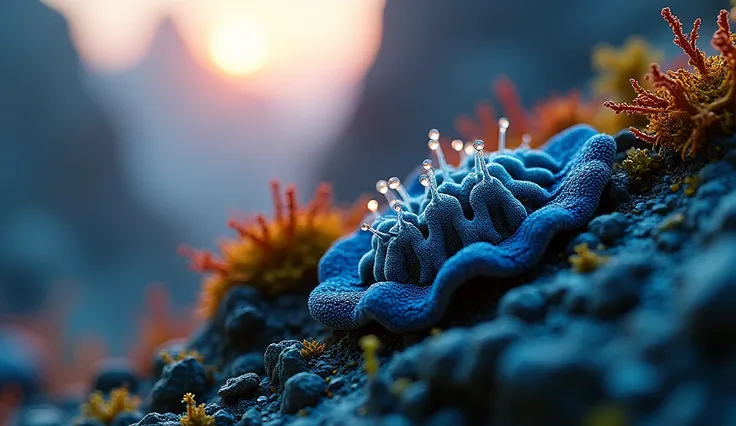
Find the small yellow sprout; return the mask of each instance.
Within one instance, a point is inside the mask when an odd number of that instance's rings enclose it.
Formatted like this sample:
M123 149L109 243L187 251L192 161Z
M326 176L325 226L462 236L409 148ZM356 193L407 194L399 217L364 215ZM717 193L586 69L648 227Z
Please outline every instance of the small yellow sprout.
M197 405L195 399L195 395L191 393L186 393L181 401L187 405L187 412L183 414L180 420L182 426L214 426L215 422L215 418L212 416L205 413L205 404L201 404Z
M375 377L375 376L379 368L379 361L377 356L377 352L380 346L380 340L373 334L364 336L360 339L359 343L364 352L364 369L370 378Z

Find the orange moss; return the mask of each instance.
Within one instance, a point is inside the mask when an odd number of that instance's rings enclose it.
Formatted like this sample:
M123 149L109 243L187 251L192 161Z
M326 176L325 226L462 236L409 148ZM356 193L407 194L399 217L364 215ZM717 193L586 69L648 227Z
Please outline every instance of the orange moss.
M152 372L152 361L156 353L165 343L177 338L183 338L189 336L196 326L196 321L189 312L174 312L171 306L170 296L168 288L161 284L153 284L146 289L144 299L145 311L138 315L138 328L140 335L136 337L136 344L130 354L130 358L139 374L146 376Z
M702 149L709 135L716 132L733 133L736 129L736 47L730 29L728 11L722 9L717 20L718 28L712 39L712 45L720 52L720 56L708 56L695 44L699 37L700 19L696 19L689 35L684 34L681 22L668 8L664 8L661 13L675 35L674 43L683 50L689 59L688 63L695 72L684 69L662 72L657 64L652 64L649 75L654 91L645 89L635 78L630 81L637 97L629 104L607 101L603 105L617 113L646 116L649 121L645 131L633 127L629 129L641 140L680 152L682 158L692 157Z
M127 389L123 388L117 388L112 390L108 399L106 400L101 392L97 391L90 394L87 402L81 406L81 412L84 417L93 418L108 426L120 413L137 410L140 403L140 398L130 395Z
M331 206L331 187L327 184L320 184L313 200L304 208L299 207L294 186L287 187L285 201L282 197L279 184L275 180L271 185L274 202L274 218L269 221L265 215L258 215L254 221L244 222L231 220L228 225L238 233L238 238L220 243L220 257L208 251L198 251L184 246L180 251L191 258L191 265L194 270L208 275L205 279L200 299L200 313L207 318L212 317L217 310L221 301L231 288L238 285L252 285L267 295L272 296L297 289L315 273L320 258L336 239L356 227L364 213L362 203L360 211L346 212Z

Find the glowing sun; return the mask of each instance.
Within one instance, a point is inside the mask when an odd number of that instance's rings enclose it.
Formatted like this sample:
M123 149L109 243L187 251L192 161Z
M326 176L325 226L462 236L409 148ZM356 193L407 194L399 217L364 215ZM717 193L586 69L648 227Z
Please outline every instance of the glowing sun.
M209 53L215 65L221 70L229 75L240 76L254 73L262 67L267 56L268 44L266 33L261 27L251 21L243 20L232 20L215 26L209 37Z

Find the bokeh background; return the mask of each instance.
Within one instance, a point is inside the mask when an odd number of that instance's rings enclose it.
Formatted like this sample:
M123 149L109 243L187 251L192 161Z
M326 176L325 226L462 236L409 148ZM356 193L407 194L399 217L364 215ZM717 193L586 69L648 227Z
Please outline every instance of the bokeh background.
M182 334L191 326L189 310L196 298L200 277L189 270L175 248L181 243L213 248L231 216L271 210L269 179L297 183L302 199L308 199L319 181L332 181L338 199L347 203L372 190L376 179L405 174L426 155L426 131L433 126L452 136L455 117L472 112L476 101L492 98L490 85L499 74L512 77L525 104L576 87L584 89L591 76L591 51L598 42L620 45L632 34L639 34L671 56L679 54L668 27L658 14L663 6L670 6L688 28L696 16L704 16L701 44L705 48L718 10L729 6L727 0L566 0L562 2L534 0L312 0L305 2L286 0L4 0L0 6L0 335L0 341L10 338L8 323L41 329L75 352L84 336L92 336L98 350L116 354L130 354L146 331L147 308L160 312L168 302Z

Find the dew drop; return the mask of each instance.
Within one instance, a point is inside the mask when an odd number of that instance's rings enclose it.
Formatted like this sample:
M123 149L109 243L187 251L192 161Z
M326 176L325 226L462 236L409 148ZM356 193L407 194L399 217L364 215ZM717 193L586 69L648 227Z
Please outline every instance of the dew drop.
M422 167L426 170L428 170L432 169L433 164L431 160L429 159L425 159L422 163Z
M465 145L464 150L465 154L469 156L473 154L474 151L473 144L469 142Z
M484 141L480 140L481 139L476 139L473 143L473 148L477 151L481 151L483 150L485 146Z
M387 193L389 189L388 184L385 180L379 180L376 184L376 189L379 193L383 194Z
M438 140L430 139L428 142L428 148L433 151L436 151L440 146L440 144Z
M394 211L399 212L402 210L401 202L399 200L395 200L391 203L391 207Z
M428 133L428 137L432 140L438 140L440 136L440 132L436 129L431 129Z
M360 225L360 229L363 231L368 231L370 228L370 226L366 223L365 222Z
M368 210L375 213L378 209L379 205L377 200L373 199L372 199L368 201L367 206Z
M508 128L510 124L509 120L505 117L501 117L498 121L498 126L502 129L504 130Z
M388 186L389 188L394 190L398 189L401 184L400 179L397 177L391 177L388 181Z
M430 179L428 175L426 174L421 174L419 177L420 184L426 187L429 186L430 182Z
M463 142L461 140L457 139L456 139L451 142L451 146L455 151L459 152L463 150L464 146Z

